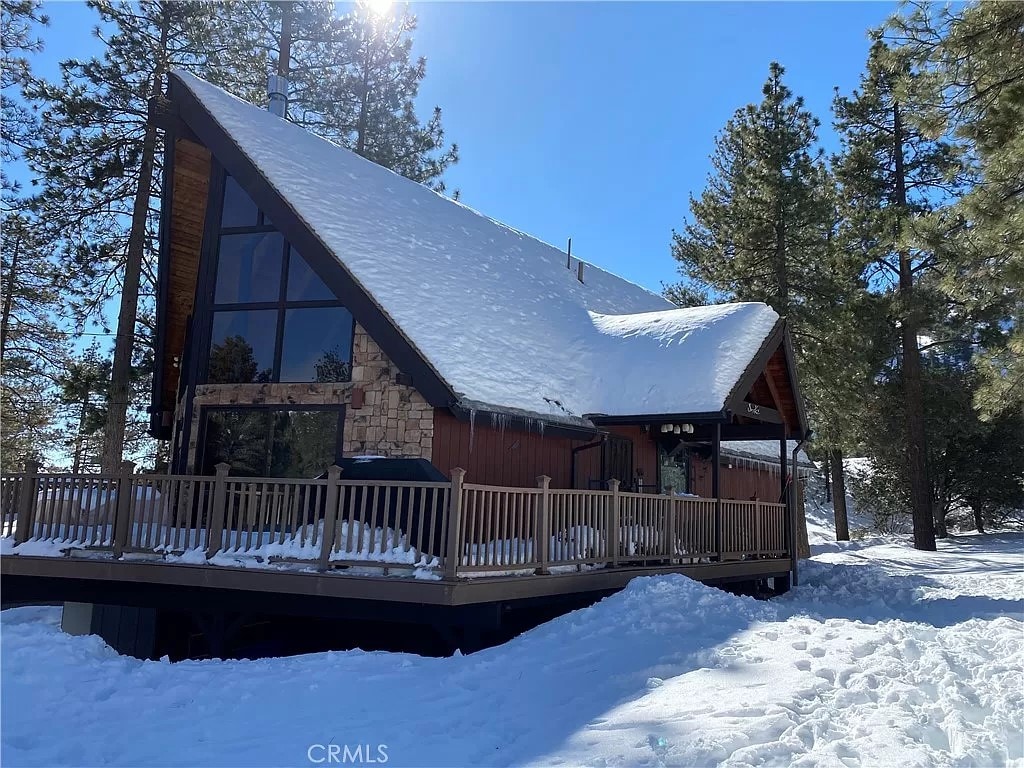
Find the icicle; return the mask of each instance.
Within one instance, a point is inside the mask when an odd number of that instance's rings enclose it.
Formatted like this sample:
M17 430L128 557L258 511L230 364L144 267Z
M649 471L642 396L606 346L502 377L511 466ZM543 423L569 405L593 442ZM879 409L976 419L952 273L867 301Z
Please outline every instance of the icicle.
M469 408L469 415L470 431L469 440L469 449L472 453L473 448L475 429L475 424L476 412L475 408Z

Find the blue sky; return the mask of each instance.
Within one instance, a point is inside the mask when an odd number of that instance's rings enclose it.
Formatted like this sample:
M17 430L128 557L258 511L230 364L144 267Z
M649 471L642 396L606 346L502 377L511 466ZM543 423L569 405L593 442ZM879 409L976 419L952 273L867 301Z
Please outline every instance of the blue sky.
M827 150L836 147L828 112L835 85L847 92L855 86L868 51L867 28L880 24L897 6L890 2L618 3L474 3L436 2L412 4L419 21L414 50L427 58L427 76L420 93L424 113L435 104L442 106L448 138L459 143L462 161L445 176L449 189L460 188L465 204L561 247L571 235L575 254L655 290L676 277L669 249L672 229L680 227L688 211L688 198L703 188L715 135L737 107L758 100L770 60L784 64L789 86L822 121L821 137ZM46 32L47 48L36 60L37 73L56 77L59 59L94 54L98 44L88 33L95 16L80 2L47 3L53 26Z

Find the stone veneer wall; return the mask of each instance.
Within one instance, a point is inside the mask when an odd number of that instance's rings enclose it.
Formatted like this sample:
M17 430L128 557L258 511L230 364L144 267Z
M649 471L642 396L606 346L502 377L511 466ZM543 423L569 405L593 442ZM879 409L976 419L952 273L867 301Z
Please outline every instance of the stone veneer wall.
M188 465L194 471L202 405L346 405L342 451L346 457L364 454L392 457L414 457L431 458L433 435L433 409L414 387L395 383L398 369L358 323L353 338L352 382L334 383L201 384L195 387L193 415L189 433ZM358 409L352 407L353 392L357 387L363 390L363 405Z

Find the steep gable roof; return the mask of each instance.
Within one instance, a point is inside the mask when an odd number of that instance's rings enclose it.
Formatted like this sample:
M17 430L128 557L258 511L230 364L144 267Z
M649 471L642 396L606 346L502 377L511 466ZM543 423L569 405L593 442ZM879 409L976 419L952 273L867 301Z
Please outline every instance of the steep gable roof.
M728 398L779 322L778 314L762 303L742 303L679 309L658 295L591 264L584 264L582 284L577 279L577 259L567 268L567 254L383 168L184 72L174 74L222 131L373 303L454 397L450 404L470 409L508 411L577 423L590 413L603 415L719 412Z

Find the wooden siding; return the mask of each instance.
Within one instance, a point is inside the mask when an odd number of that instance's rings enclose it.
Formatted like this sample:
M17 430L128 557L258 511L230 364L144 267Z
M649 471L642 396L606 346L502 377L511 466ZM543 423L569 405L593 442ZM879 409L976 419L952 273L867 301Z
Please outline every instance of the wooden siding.
M432 463L447 475L454 466L467 469L466 482L519 487L535 487L537 477L546 474L552 478L551 488L595 488L589 481L600 478L601 447L580 451L577 455L575 486L572 477L572 449L588 444L591 440L566 438L496 427L489 420L479 419L473 424L459 420L445 409L435 409ZM657 447L648 434L639 426L612 427L609 431L632 440L634 472L642 470L646 491L652 491L657 479ZM631 479L621 478L624 484Z
M570 488L571 449L587 441L548 436L539 433L497 428L481 418L474 423L459 420L445 409L434 409L434 437L432 447L432 463L447 476L454 467L461 467L466 470L466 482L521 487L535 487L537 477L546 474L552 478L551 487Z
M174 358L182 359L188 320L193 308L205 220L210 177L211 155L205 147L185 139L177 139L174 148L173 189L171 203L168 280L169 284L163 361L163 407L170 408L176 401L179 373Z
M797 428L799 420L794 391L790 383L791 379L784 348L780 345L769 360L764 375L765 381L776 403L775 408L782 414L787 427L791 432Z
M725 499L746 500L757 500L769 502L778 502L781 495L781 480L777 469L756 468L734 464L730 467L728 457L723 457L720 477L721 497ZM693 482L693 493L699 496L712 497L711 460L694 457L691 463L691 475Z

